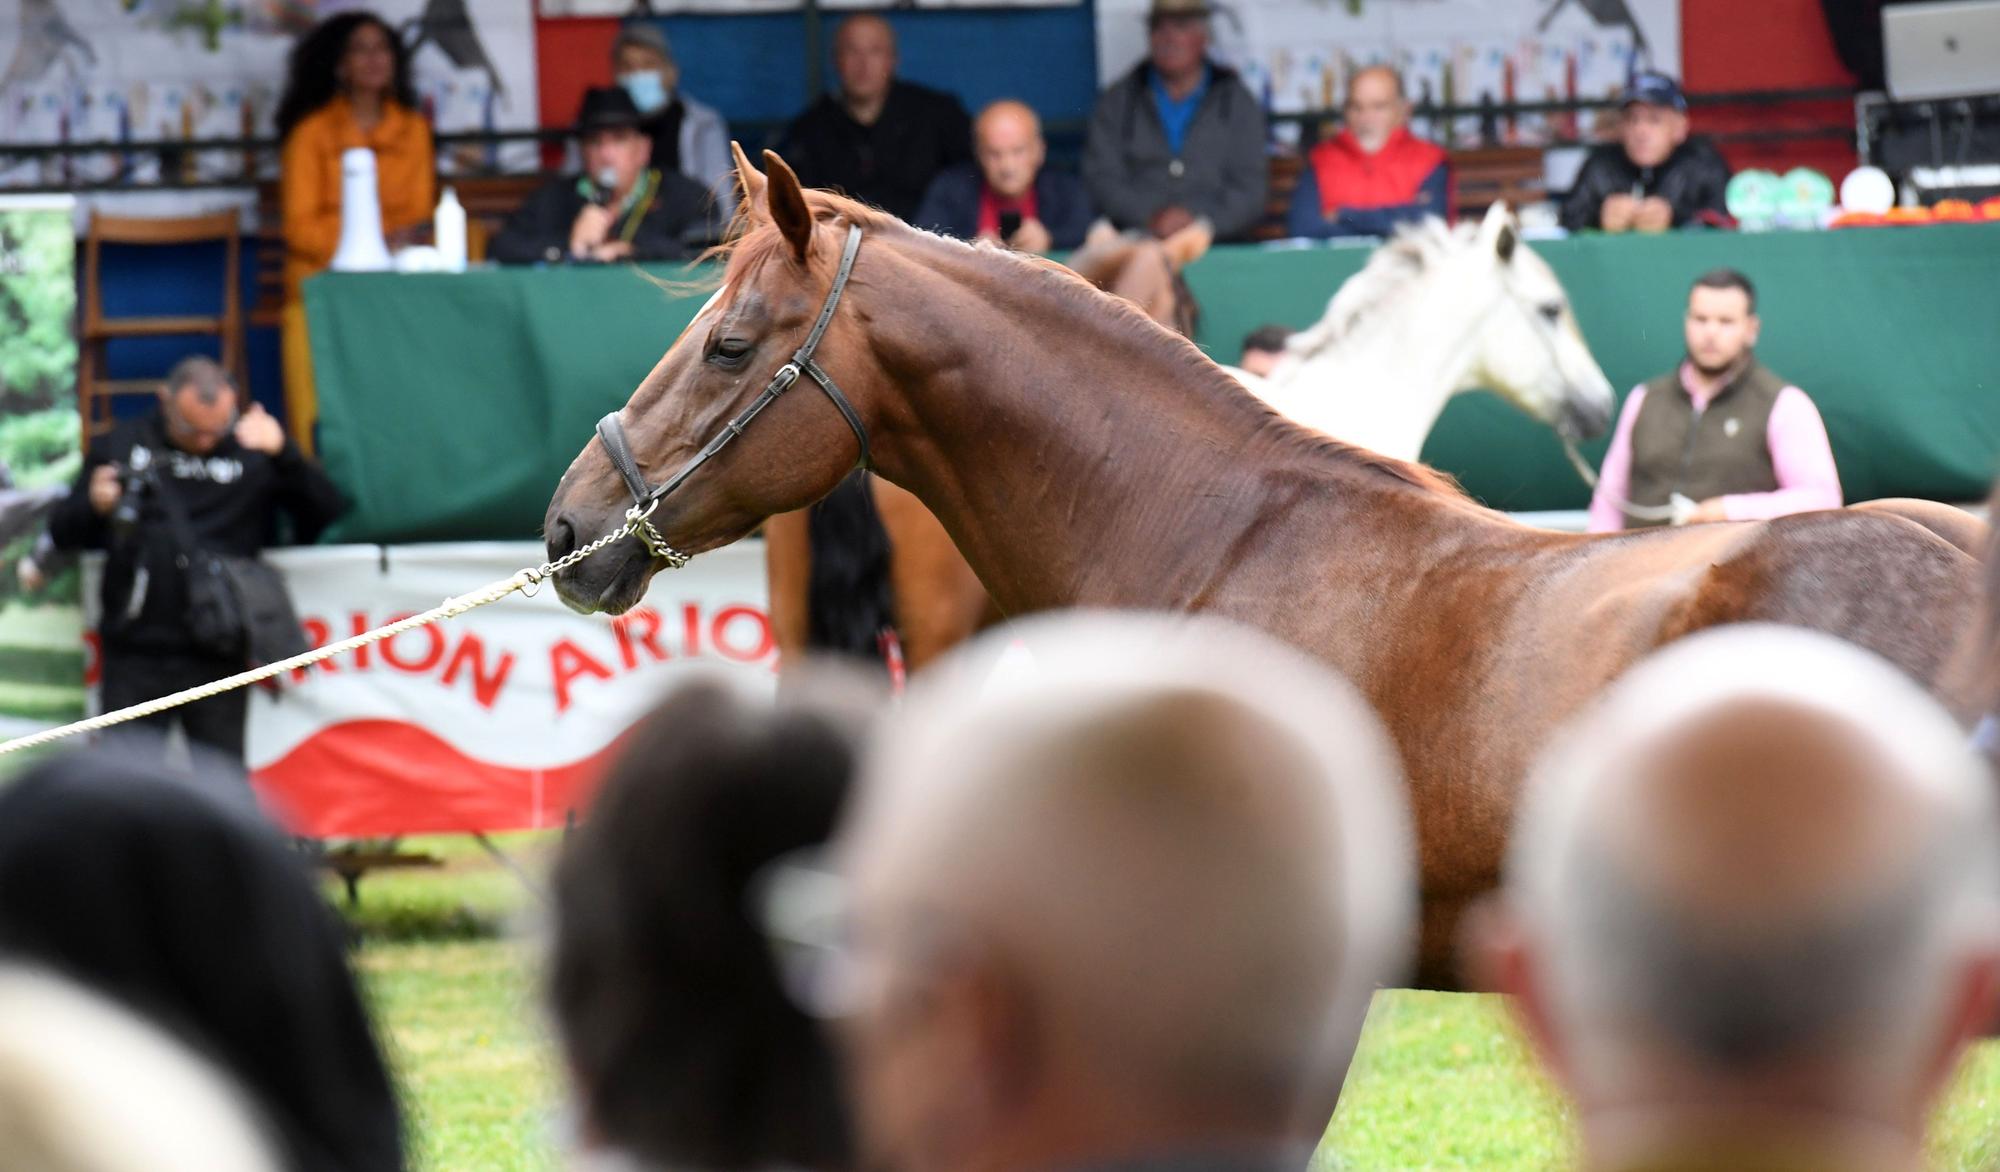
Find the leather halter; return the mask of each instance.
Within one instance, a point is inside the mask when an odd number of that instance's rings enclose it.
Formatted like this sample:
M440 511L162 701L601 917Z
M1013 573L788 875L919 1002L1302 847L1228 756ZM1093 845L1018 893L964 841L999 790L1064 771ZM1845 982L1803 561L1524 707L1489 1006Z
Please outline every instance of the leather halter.
M666 560L672 569L685 565L690 556L669 546L647 519L660 500L680 487L698 468L738 438L753 419L805 375L816 382L844 418L859 443L859 467L872 467L870 444L860 416L832 378L813 357L839 303L850 276L863 233L858 225L850 225L835 278L818 316L804 342L776 372L760 394L736 416L686 464L665 481L655 486L646 481L628 442L618 412L609 413L597 423L596 433L636 502L626 514L629 527L654 556Z

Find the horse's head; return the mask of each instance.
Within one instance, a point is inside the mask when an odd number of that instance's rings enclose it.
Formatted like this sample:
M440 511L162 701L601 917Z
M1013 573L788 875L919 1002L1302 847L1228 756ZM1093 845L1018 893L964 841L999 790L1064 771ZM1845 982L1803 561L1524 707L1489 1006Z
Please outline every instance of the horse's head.
M1477 324L1464 385L1486 387L1573 440L1600 435L1609 424L1613 408L1613 389L1585 342L1564 289L1546 262L1520 241L1515 221L1502 203L1490 206L1469 249L1461 256L1463 291L1488 290Z
M868 280L865 248L803 375L790 365L830 298L849 225L881 227L880 214L817 192L809 198L786 163L767 151L768 180L736 149L737 172L745 201L723 284L616 415L638 474L652 486L674 478L775 386L781 392L729 441L658 501L648 519L661 543L685 554L699 553L738 540L772 514L802 507L824 495L855 465L884 381L855 307ZM553 559L620 527L635 499L600 429L567 469L544 516L547 550ZM556 576L557 593L575 610L622 612L640 600L653 573L672 563L635 537L618 541ZM815 382L810 365L818 362L838 385L838 396ZM850 402L857 416L852 427L837 402Z

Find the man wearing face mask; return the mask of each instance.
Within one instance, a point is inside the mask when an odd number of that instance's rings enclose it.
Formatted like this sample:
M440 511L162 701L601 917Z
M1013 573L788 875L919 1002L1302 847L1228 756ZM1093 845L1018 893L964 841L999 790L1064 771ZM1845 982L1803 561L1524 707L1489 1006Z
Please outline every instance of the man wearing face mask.
M678 171L719 196L727 193L726 183L733 181L727 122L717 110L686 96L679 88L679 69L667 39L655 24L634 22L622 27L611 51L616 82L630 94L642 117L641 128L652 141L651 165L664 171Z
M555 178L531 195L489 243L488 256L502 264L577 263L672 260L689 257L718 235L712 194L686 175L650 165L652 142L643 131L639 109L623 87L604 87L587 91L577 123L584 174Z
M92 444L77 482L49 518L49 534L58 550L102 549L107 551L101 584L102 710L111 711L225 677L244 668L243 657L221 658L197 644L189 623L190 599L177 527L203 552L251 558L276 540L278 512L289 514L297 540L309 542L346 507L339 491L288 437L275 418L253 402L246 408L224 369L210 359L192 356L176 364L159 391L157 408L146 416L126 420ZM241 759L248 692L239 689L145 720L160 731L179 720L188 738Z

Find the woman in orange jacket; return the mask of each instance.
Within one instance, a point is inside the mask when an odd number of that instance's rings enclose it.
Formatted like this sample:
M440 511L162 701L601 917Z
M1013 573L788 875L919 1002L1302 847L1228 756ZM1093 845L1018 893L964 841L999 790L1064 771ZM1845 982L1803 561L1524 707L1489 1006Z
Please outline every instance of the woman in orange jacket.
M310 452L317 411L300 289L305 278L328 267L341 234L342 152L358 146L374 151L382 224L393 245L409 238L431 218L436 197L434 146L430 126L416 104L405 48L388 24L369 12L349 12L327 19L307 34L293 51L287 84L275 118L282 146L282 196L286 299L284 338L287 412L293 437Z

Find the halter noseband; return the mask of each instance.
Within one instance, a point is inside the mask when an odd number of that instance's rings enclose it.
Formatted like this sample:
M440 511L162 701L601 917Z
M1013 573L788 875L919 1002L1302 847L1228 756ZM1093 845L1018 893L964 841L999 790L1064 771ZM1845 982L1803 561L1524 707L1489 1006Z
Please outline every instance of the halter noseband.
M607 414L597 424L596 433L636 503L626 512L627 525L653 556L665 560L671 568L681 568L691 557L668 545L648 519L660 500L680 487L698 468L740 436L752 419L805 376L817 383L844 418L859 443L859 467L872 467L870 446L863 422L843 392L813 357L839 303L850 276L863 233L858 225L850 225L835 278L818 316L804 342L776 372L758 397L740 412L683 467L658 486L648 484L632 452L617 411Z

